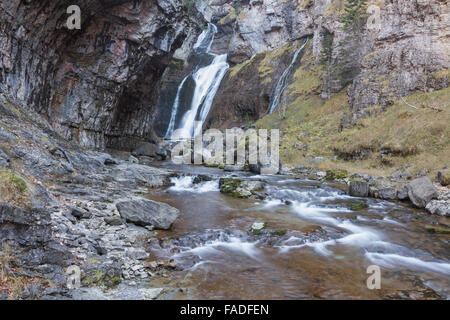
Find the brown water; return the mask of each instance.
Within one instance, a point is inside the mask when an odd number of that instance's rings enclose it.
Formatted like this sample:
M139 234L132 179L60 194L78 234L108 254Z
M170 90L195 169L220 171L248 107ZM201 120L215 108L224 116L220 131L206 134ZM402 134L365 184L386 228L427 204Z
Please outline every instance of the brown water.
M175 259L180 269L163 276L154 276L153 285L181 289L165 296L165 298L186 299L406 299L445 299L449 297L450 279L450 262L449 235L431 234L425 230L425 225L438 224L447 227L450 223L449 218L435 217L400 204L371 199L355 199L367 203L369 208L358 211L349 210L349 205L356 200L325 184L282 176L263 177L268 183L269 198L264 201L236 199L222 194L217 190L217 178L225 174L219 170L196 167L183 168L185 175L207 174L215 177L215 181L194 185L190 177L174 178L175 186L165 190L155 190L148 196L155 200L165 202L179 209L182 213L170 231L156 231L159 242L151 246L152 259ZM369 265L378 265L381 270L381 290L368 290L366 283L368 276L366 270ZM268 231L261 235L253 235L249 230L255 221L266 221Z

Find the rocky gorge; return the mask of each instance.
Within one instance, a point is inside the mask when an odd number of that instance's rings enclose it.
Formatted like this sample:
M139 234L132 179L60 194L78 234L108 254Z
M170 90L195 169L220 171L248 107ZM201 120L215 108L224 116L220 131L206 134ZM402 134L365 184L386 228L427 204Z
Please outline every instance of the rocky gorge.
M348 1L276 0L130 0L28 1L0 1L0 299L102 299L293 298L448 299L450 204L448 156L450 144L448 90L449 43L448 4L443 0L368 1L381 28L366 27L354 34L342 21ZM201 120L202 129L256 128L281 129L281 168L277 176L263 175L259 165L176 166L170 163L171 149L167 128L180 129L196 106L192 119ZM389 285L378 293L364 291L365 266L370 262L385 267ZM74 4L81 8L81 30L67 29L67 7ZM81 268L80 288L70 288L68 270L72 265ZM354 74L342 76L341 65L348 66ZM363 285L347 282L355 273ZM179 114L172 117L176 104ZM276 288L269 283L280 281Z

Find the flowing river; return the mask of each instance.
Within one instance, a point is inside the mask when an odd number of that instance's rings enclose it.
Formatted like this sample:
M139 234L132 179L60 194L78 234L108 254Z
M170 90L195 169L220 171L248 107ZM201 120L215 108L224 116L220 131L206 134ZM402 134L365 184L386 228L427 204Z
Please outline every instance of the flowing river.
M227 173L218 169L190 166L182 168L167 164L162 165L180 171L180 176L172 178L173 186L167 189L153 191L148 195L152 199L165 202L179 209L182 213L170 231L155 231L158 240L151 243L149 249L153 254L152 259L174 259L179 269L165 276L153 278L153 285L181 289L164 298L187 299L373 299L448 298L450 285L449 235L428 233L424 225L439 222L448 225L448 218L432 216L403 204L373 199L360 199L351 197L331 184L299 179L292 176L252 176L246 173ZM240 176L246 179L262 179L267 183L266 192L270 195L264 200L238 199L220 193L218 179L225 176ZM381 290L369 290L367 286L367 268L371 265L379 265L381 272ZM265 222L267 231L256 235L249 231L254 222ZM355 201L365 201L369 207L356 211L350 210ZM194 183L194 178L200 174L207 174L213 180Z

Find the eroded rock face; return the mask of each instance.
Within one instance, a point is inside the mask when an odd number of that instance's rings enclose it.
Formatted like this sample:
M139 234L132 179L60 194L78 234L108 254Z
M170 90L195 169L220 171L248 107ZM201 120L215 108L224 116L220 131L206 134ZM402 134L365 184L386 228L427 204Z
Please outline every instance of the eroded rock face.
M72 3L68 1L14 1L1 1L0 8L0 91L12 101L34 109L47 116L54 128L65 138L77 140L82 146L97 148L108 146L133 148L133 141L151 136L152 105L157 97L156 85L170 60L173 53L182 43L185 37L188 21L182 0L134 1L128 0L88 0L76 1L81 8L82 20L81 30L70 30L66 29L67 7Z
M265 67L257 57L265 52L277 50L307 36L311 38L307 57L317 61L312 64L317 65L326 35L332 36L334 55L340 41L346 37L339 15L343 10L344 1L260 0L244 1L208 0L209 6L213 12L211 19L218 27L219 32L211 50L217 53L227 53L230 65L243 64L230 69L215 99L208 122L208 127L224 127L241 124L258 118L264 115L270 103L270 99L277 81L287 65L283 60L292 57L293 51L287 52L284 58L275 58L271 68L267 69L267 77L259 77L257 70L261 71ZM360 73L350 84L348 95L353 120L366 115L366 108L378 105L383 109L387 108L396 98L410 94L417 90L431 91L448 87L448 75L445 70L449 67L450 60L447 48L449 47L448 8L445 1L437 0L427 1L413 0L385 0L374 3L380 8L381 28L366 30L362 35L363 41L356 51L350 53L359 66ZM322 96L326 97L343 89L348 83L334 78L331 84L323 84ZM280 106L288 106L299 93L286 90L281 99Z
M373 43L373 49L361 60L361 73L353 84L349 91L352 111L356 114L364 114L364 108L379 104L384 107L389 106L393 98L407 95L417 90L438 90L448 86L448 77L438 72L450 66L450 56L448 50L450 44L448 23L449 15L449 8L446 1L435 0L429 1L385 0L380 13L382 27L379 32L373 32L369 38Z

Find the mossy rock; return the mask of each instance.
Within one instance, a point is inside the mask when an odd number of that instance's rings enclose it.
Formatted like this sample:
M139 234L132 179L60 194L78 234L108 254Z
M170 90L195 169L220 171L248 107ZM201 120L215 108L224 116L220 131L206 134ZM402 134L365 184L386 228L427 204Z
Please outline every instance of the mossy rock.
M426 225L425 228L429 233L436 234L450 234L450 229L448 228L436 226Z
M287 230L283 228L284 229L278 229L273 231L272 234L272 235L279 236L284 236L287 232Z
M349 208L353 211L358 211L366 209L370 208L369 207L367 203L363 201L353 201L349 203Z
M219 181L219 187L221 192L227 194L235 196L236 190L236 189L240 187L242 182L243 182L243 179L237 178L221 178Z
M201 175L196 176L193 180L194 185L195 184L198 184L202 182L212 181L213 180L210 176L199 174Z
M326 173L326 180L332 181L337 180L343 180L347 178L348 178L349 174L346 170L327 170Z
M446 186L450 185L450 170L442 170L438 172L437 178L440 183L442 186Z
M219 164L215 163L205 163L204 166L206 167L215 168L219 167Z

